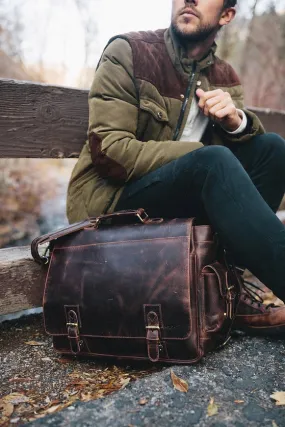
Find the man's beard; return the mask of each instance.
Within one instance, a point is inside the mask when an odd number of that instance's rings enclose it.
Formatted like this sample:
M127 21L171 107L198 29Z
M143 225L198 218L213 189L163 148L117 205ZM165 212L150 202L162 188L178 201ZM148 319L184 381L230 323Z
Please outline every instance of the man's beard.
M174 34L182 44L194 42L199 42L204 41L214 33L216 33L220 28L220 26L218 25L213 26L209 24L203 25L205 26L200 26L197 30L191 33L184 32L183 30L180 30L176 22L174 20L171 24L171 29Z

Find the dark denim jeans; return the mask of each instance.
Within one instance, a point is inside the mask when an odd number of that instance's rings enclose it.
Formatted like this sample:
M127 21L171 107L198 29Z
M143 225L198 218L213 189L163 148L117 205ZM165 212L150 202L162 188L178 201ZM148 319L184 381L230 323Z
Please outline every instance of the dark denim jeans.
M243 144L233 144L228 148L221 146L206 146L188 154L154 171L135 181L128 183L116 206L116 210L144 208L150 217L181 218L197 217L201 223L210 223L218 233L225 247L231 252L236 264L247 268L269 287L279 297L285 300L285 227L275 214L279 206L285 191L285 142L280 136L271 133L254 137L251 141Z

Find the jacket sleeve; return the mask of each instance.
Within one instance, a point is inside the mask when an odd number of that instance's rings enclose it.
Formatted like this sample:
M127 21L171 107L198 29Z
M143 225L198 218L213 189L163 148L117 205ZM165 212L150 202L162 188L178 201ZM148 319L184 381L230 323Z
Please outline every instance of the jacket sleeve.
M108 45L104 52L97 69L89 95L89 149L91 153L93 163L102 178L110 179L116 182L126 182L140 177L196 149L203 147L201 142L157 141L152 140L143 142L136 139L136 134L139 111L139 103L135 81L133 75L133 64L131 47L125 39L117 38Z

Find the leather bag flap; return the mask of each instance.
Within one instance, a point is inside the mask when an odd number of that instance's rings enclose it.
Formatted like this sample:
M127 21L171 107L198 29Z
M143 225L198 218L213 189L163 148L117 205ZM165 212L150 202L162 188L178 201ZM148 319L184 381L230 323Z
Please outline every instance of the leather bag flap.
M148 310L154 311L158 316L161 335L164 340L171 339L183 340L188 338L192 329L192 303L195 293L194 287L189 285L192 273L190 247L192 221L173 220L170 228L168 222L158 225L143 225L119 227L105 227L100 230L87 229L58 241L53 250L45 287L44 300L44 314L47 333L56 336L68 335L68 310L76 311L80 336L106 338L145 339L147 326L146 317Z

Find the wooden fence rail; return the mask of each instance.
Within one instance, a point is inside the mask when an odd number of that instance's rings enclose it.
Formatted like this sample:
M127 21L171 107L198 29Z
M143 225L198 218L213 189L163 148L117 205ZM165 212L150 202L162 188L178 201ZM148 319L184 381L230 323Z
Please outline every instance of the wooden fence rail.
M2 79L0 83L0 158L19 158L23 157L40 158L59 158L78 157L87 136L88 118L88 91L61 87ZM262 109L249 108L259 116L268 132L277 132L285 138L285 112Z
M63 158L78 157L86 138L88 123L88 91L54 86L3 79L0 79L0 158ZM8 314L23 310L41 306L43 289L46 272L46 268L38 265L33 261L30 252L30 247L0 249L0 315ZM285 138L285 112L250 108L259 116L268 132L277 132Z

